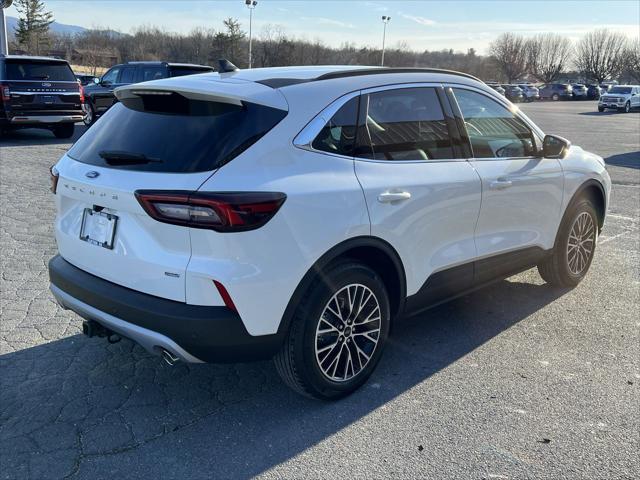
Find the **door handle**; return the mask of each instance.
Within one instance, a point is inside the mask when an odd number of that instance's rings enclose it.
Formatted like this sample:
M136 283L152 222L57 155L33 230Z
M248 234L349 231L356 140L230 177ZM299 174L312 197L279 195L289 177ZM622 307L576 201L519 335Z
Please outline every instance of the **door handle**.
M503 178L499 178L496 180L491 182L490 184L490 188L493 189L499 190L508 188L512 186L512 181Z
M406 191L396 192L391 192L387 191L382 193L378 195L378 201L382 203L390 203L403 201L411 198L411 193Z

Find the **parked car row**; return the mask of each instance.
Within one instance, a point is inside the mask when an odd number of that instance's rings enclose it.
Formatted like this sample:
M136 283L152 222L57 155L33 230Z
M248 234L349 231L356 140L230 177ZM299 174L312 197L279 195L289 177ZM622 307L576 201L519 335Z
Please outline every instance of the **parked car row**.
M58 138L69 138L73 136L75 123L82 121L87 125L91 125L97 117L107 111L116 101L113 91L116 87L158 79L203 73L213 72L214 68L210 66L162 62L130 62L111 67L102 77L84 74L74 74L68 62L62 59L43 57L8 55L0 55L0 136L6 131L27 128L41 128L50 130Z
M488 86L507 98L513 102L544 100L558 101L563 100L597 100L615 86L611 84L599 84L563 83L551 83L542 85L538 87L532 84L527 83L513 84L500 84L496 82L486 82Z

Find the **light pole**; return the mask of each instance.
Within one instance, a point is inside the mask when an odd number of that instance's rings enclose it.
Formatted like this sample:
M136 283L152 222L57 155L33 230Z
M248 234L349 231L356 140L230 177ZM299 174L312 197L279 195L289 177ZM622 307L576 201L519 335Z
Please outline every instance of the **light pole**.
M245 0L245 3L250 12L250 16L249 37L249 49L248 68L251 69L252 67L252 15L253 11L257 5L257 0Z
M12 0L0 0L0 54L8 55L8 41L5 16L4 9L10 7L12 3Z
M381 66L384 66L385 44L386 36L386 28L388 23L390 22L391 18L390 16L382 16L382 21L384 25L383 28L382 50L381 62Z

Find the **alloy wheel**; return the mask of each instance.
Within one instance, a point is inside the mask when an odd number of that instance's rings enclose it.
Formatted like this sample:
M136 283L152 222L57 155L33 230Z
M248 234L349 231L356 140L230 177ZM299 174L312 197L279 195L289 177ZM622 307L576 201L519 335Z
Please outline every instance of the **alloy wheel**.
M369 363L379 343L382 322L380 304L374 293L367 286L360 284L351 284L344 287L334 294L325 307L317 325L315 339L315 355L317 364L325 377L336 382L344 382L350 380L359 374Z
M567 247L567 258L569 270L572 274L577 276L582 274L588 266L594 251L596 236L596 230L594 221L591 215L587 212L582 212L576 218L570 231Z

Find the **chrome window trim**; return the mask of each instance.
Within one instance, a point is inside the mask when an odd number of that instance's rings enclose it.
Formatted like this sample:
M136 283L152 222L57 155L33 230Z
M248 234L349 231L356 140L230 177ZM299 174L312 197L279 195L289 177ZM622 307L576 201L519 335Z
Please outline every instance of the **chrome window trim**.
M350 160L373 163L397 164L463 162L469 160L465 158L439 159L433 159L397 160L393 161L385 160L369 159L332 153L313 148L312 143L322 129L338 110L349 101L357 96L383 91L416 88L440 88L444 86L442 82L413 82L409 83L404 83L390 84L368 88L348 93L337 99L318 114L300 131L293 141L295 147L312 152Z
M505 98L491 93L477 87L464 84L446 83L444 87L464 89L475 92L495 101L499 104L504 107L526 124L538 138L538 140L542 143L545 135L540 128L531 121L517 106L510 102ZM468 159L470 161L499 161L525 159L543 159L543 155L536 156L500 157L477 157L473 156ZM455 90L453 94L455 98ZM473 153L473 148L470 149ZM458 107L461 113L461 109Z

